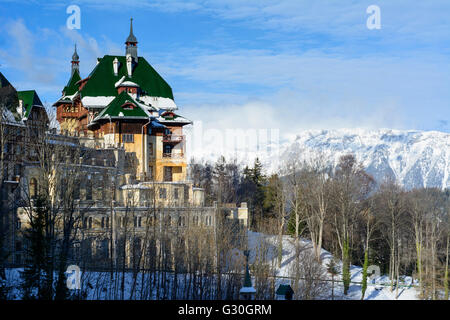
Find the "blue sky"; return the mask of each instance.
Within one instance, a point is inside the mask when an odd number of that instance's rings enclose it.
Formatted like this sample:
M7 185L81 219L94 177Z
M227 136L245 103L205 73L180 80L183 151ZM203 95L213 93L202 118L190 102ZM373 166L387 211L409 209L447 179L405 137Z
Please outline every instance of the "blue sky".
M68 79L73 45L77 42L82 76L87 76L94 66L96 58L108 54L124 54L124 42L129 30L129 18L133 16L135 34L139 42L138 53L146 58L171 85L181 114L193 120L202 120L206 126L221 128L279 128L282 135L294 134L302 129L326 129L347 127L412 129L450 131L450 24L448 20L449 0L421 1L388 0L355 1L343 0L317 1L290 0L272 1L263 0L143 1L136 0L48 1L17 1L3 0L0 4L0 70L19 90L36 89L42 100L49 104L55 102ZM373 3L381 8L381 30L368 30L366 8ZM72 3L81 8L81 30L68 30L66 9Z

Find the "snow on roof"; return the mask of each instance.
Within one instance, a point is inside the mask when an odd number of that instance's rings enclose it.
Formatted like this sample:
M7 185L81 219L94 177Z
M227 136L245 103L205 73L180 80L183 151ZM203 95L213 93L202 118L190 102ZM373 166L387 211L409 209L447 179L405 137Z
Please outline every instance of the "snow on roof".
M10 110L6 108L2 108L3 112L3 116L2 117L6 122L15 123L17 122L13 114Z
M184 123L189 124L192 122L184 117L178 116L175 118L171 119L167 119L161 116L160 116L155 119L162 123Z
M143 95L138 98L146 104L156 108L159 109L173 110L177 110L178 108L174 101L175 100L173 100L169 98L150 96L146 95Z
M125 77L126 76L122 76L115 84L116 89L119 85L120 87L120 84L124 81Z
M240 293L256 293L256 292L255 288L251 287L243 287L240 289Z
M131 87L129 86L134 87L140 87L137 84L131 81L126 81L122 82L119 86L126 86Z
M114 101L115 96L99 96L95 97L91 96L87 96L82 98L82 100L83 106L96 108L103 107L107 106L113 99Z

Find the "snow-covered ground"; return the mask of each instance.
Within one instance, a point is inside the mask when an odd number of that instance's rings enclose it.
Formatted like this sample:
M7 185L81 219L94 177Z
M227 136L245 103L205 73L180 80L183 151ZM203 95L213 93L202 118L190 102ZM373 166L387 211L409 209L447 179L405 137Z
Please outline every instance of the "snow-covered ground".
M335 299L356 300L361 300L362 267L351 265L351 283L348 294L344 296L341 275L335 277L334 293ZM268 250L268 258L275 262L277 258L277 236L270 236L259 233L249 231L248 236L250 255L250 264L255 260L255 254L262 243ZM392 293L389 286L389 278L385 275L372 278L373 283L369 280L364 300L396 300L396 289ZM282 263L276 274L281 277L289 277L291 268L295 262L294 238L286 235L283 238ZM399 287L397 300L414 300L418 299L415 287L411 286L412 282L411 277L403 277L402 285ZM326 271L326 266L333 257L329 251L321 249L322 265ZM312 243L308 240L302 239L299 244L307 250L312 250ZM278 283L290 284L290 279L279 279ZM340 270L343 263L339 262L338 265ZM331 275L327 275L331 280Z
M121 299L120 290L121 274L117 275L117 281L110 281L110 273L106 272L82 272L81 281L81 288L88 293L86 298L90 300ZM267 253L266 260L271 265L276 266L277 254L277 237L249 231L248 234L248 246L250 250L250 264L255 263L255 257L258 253L260 247ZM281 267L276 270L277 275L276 288L280 284L291 284L290 275L290 271L296 262L294 255L294 241L292 237L285 235L283 238L283 246ZM334 299L357 300L361 300L362 267L356 266L351 266L351 283L349 291L347 295L343 295L343 287L340 274L335 277L334 290ZM381 276L373 279L373 284L369 280L365 296L365 300L396 300L396 291L391 292L389 285L389 280L387 276ZM125 287L123 299L140 299L141 296L145 299L157 299L155 291L155 288L149 288L141 287L141 274L138 275L135 293L135 297L130 297L133 280L132 273L129 272L125 274L124 287ZM14 289L10 292L9 299L21 299L22 296L20 288L21 279L20 274L21 269L8 269L6 283ZM403 282L398 291L398 300L410 300L417 299L417 292L415 288L411 286L411 277L404 277ZM333 257L328 251L321 249L322 265L325 270L327 264ZM312 246L310 241L303 239L299 242L304 250L312 250ZM329 286L329 292L325 294L323 298L331 299L331 286ZM331 279L330 274L326 274L326 278ZM148 283L148 279L144 279L144 283ZM339 269L342 263L338 262ZM170 275L167 281L171 282Z

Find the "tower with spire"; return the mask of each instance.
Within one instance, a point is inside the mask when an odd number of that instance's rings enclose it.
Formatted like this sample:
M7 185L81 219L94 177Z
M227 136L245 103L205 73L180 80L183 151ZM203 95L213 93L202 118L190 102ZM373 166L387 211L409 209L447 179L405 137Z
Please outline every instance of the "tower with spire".
M79 57L77 53L77 48L75 43L75 48L74 52L72 56L71 67L71 75L72 75L77 71L79 75Z
M256 291L252 284L251 276L249 270L249 250L244 250L244 254L246 258L246 269L244 278L244 282L243 286L240 290L239 295L240 293L240 300L254 300L255 298Z
M129 35L126 40L125 45L126 43L126 56L129 55L133 58L134 62L137 63L138 61L137 48L137 44L138 42L136 38L133 33L133 23L132 25L133 18L130 18L130 31Z

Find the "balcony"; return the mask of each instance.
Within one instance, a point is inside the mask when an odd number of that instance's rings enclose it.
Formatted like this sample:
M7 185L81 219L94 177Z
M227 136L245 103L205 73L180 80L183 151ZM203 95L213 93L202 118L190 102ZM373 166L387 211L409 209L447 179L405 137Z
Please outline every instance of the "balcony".
M179 135L171 134L169 135L163 135L162 141L166 143L179 143L184 141L185 137L184 135Z
M183 160L184 158L184 154L182 153L163 153L163 159L178 160Z

